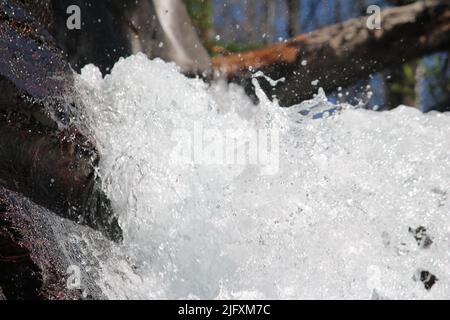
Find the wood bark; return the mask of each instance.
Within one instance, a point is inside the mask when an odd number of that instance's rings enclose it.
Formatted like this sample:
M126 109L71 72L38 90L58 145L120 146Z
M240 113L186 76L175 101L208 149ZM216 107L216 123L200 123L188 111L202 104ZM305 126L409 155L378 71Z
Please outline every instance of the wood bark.
M282 106L289 106L312 97L320 86L329 92L339 87L346 87L358 80L365 79L374 73L439 50L443 50L450 47L450 3L446 1L429 0L399 7L390 8L383 11L381 30L367 28L368 17L362 17L320 29L314 32L301 35L286 42L274 44L258 50L216 58L213 62L216 76L226 78L230 81L241 83L250 91L252 90L251 80L254 72L260 70L273 79L286 78L274 88L267 81L261 80L263 88L269 96L277 96Z

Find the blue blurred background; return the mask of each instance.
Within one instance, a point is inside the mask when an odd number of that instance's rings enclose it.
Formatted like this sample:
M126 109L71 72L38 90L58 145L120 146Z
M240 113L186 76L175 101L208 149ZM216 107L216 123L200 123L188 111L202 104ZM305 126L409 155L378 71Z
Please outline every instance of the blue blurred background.
M415 0L255 0L185 0L203 41L213 54L244 51L253 49L290 38L298 34L310 32L323 27L367 14L368 5L377 5L382 9L395 5L405 5ZM381 110L391 109L401 104L413 106L425 112L432 110L450 111L450 69L448 52L440 52L372 75L370 79L359 81L349 88L344 88L339 92L327 92L330 100L353 103L364 103L365 107Z

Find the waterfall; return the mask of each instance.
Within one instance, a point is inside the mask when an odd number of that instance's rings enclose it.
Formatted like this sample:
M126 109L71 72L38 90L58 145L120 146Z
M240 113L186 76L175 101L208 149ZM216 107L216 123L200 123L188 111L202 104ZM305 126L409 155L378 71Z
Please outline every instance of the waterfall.
M124 233L124 243L113 244L109 253L101 255L98 284L109 298L161 299L213 299L222 298L245 299L290 299L449 298L450 182L450 137L449 114L422 114L413 108L401 107L389 112L382 113L329 103L322 90L314 99L288 109L280 108L257 90L260 102L255 106L239 86L222 83L205 84L202 80L185 78L176 66L138 54L119 61L105 79L94 65L87 65L77 77L77 89L87 107L85 115L101 156L98 171ZM426 271L439 279L432 288L426 289L420 275ZM425 247L421 241L424 236L433 243ZM414 231L423 226L420 238Z

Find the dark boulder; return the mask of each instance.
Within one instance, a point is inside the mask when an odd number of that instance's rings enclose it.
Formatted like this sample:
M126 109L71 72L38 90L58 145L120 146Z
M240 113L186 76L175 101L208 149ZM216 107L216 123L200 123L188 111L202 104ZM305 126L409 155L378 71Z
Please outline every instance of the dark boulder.
M75 70L79 71L85 64L94 63L106 74L119 58L142 52L152 58L159 57L166 61L176 62L187 75L208 74L211 70L211 63L209 55L201 43L182 0L105 0L99 1L77 0L52 0L53 24L51 31L60 47L67 53L69 61ZM81 16L81 29L69 30L66 25L68 17L67 8L72 5L76 5L80 8Z
M0 187L0 298L11 300L34 299L82 299L82 290L72 290L68 288L66 271L71 263L68 257L58 242L53 227L55 216L50 212L36 205L19 195Z
M99 186L100 182L95 173L98 156L94 143L87 137L86 132L76 120L81 106L80 102L70 98L73 81L73 73L49 32L31 15L29 10L23 8L19 0L0 0L0 88L2 93L0 97L0 185L19 192L62 216L98 229L112 239L121 240L121 233L117 220L113 215L109 202Z

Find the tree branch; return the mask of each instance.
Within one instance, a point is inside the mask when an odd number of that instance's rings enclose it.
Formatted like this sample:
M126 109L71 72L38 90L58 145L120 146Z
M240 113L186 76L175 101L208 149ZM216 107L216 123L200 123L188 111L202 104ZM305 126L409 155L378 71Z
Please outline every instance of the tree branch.
M258 70L275 79L285 77L286 81L274 87L263 80L262 87L270 96L275 95L283 106L289 106L311 97L321 86L327 91L353 84L357 80L363 79L378 71L450 47L450 5L448 1L427 0L400 7L390 8L383 11L381 30L370 30L367 26L367 17L362 17L320 29L314 32L301 35L284 43L274 44L258 50L217 58L213 61L216 75L244 85L248 90L251 86L251 78L254 71Z

